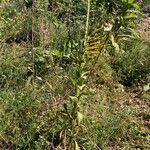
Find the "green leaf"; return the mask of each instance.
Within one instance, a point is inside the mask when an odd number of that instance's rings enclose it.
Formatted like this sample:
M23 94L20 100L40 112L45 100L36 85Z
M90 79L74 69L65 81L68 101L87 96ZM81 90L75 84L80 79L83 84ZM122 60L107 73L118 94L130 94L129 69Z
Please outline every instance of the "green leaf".
M128 26L132 28L134 28L136 26L134 22L128 22Z
M140 10L140 6L136 3L135 3L131 6L135 7L133 8L139 11Z
M77 103L78 99L76 96L69 96L72 102L73 102Z
M60 50L57 49L53 51L52 54L57 57L61 57L62 56L62 52L61 54Z
M104 31L107 32L112 30L113 25L109 23L106 23L104 27Z
M79 147L77 142L75 140L75 150L80 150L80 147Z
M88 78L87 77L87 73L89 72L86 72L82 73L81 77L84 79Z
M120 49L118 44L115 42L114 37L115 36L111 35L111 41L113 46L118 53Z
M78 86L79 91L80 90L83 90L84 89L86 85L84 83L82 86Z
M77 112L77 121L79 125L83 119L83 114L82 114L79 112Z
M137 17L137 15L133 13L129 13L123 18L126 19L133 19Z
M128 0L128 4L133 4L135 0Z
M146 92L150 90L150 83L146 84L148 85L144 85L143 90Z

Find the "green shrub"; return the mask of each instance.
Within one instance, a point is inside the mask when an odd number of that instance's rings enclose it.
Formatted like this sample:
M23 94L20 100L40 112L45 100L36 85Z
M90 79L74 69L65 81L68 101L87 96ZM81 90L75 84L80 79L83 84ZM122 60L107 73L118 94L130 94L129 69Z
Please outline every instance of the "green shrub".
M150 74L150 62L149 64L150 56L150 52L149 43L143 43L145 42L138 40L134 40L136 41L129 41L124 43L123 47L124 51L122 53L116 54L116 56L112 58L112 68L113 68L118 79L117 80L123 84L127 86L132 86L132 85L144 82L146 82L149 74Z

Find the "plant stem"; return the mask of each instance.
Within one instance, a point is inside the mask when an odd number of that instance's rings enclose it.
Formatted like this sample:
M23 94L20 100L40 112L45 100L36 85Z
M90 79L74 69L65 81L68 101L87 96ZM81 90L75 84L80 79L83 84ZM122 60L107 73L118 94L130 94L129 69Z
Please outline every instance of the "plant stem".
M89 27L89 22L90 14L90 10L91 0L88 0L87 13L86 24L85 29L85 33L84 46L87 44L88 35Z
M33 0L32 10L31 14L32 20L32 30L31 28L32 32L31 30L32 34L31 36L32 36L31 40L32 38L32 52L31 50L32 54L32 62L33 76L33 86L35 81L36 76L36 72L35 63L35 52L36 50L34 46L34 10L35 4L35 0Z

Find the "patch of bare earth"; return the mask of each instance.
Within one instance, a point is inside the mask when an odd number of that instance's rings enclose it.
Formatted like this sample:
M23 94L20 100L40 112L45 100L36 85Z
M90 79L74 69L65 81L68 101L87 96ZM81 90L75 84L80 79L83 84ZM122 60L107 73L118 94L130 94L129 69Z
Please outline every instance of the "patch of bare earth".
M142 39L146 40L148 43L150 40L150 15L146 14L148 15L143 15L145 16L141 19L140 20L138 24L137 25L137 30L139 33Z

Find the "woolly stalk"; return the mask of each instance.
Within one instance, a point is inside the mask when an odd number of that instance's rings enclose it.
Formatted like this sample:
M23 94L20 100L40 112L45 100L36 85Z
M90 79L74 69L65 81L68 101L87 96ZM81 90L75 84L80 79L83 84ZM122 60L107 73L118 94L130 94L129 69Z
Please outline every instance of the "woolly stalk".
M87 15L86 20L85 33L84 45L84 47L87 43L88 36L89 26L90 12L91 1L92 0L88 0L87 9Z

